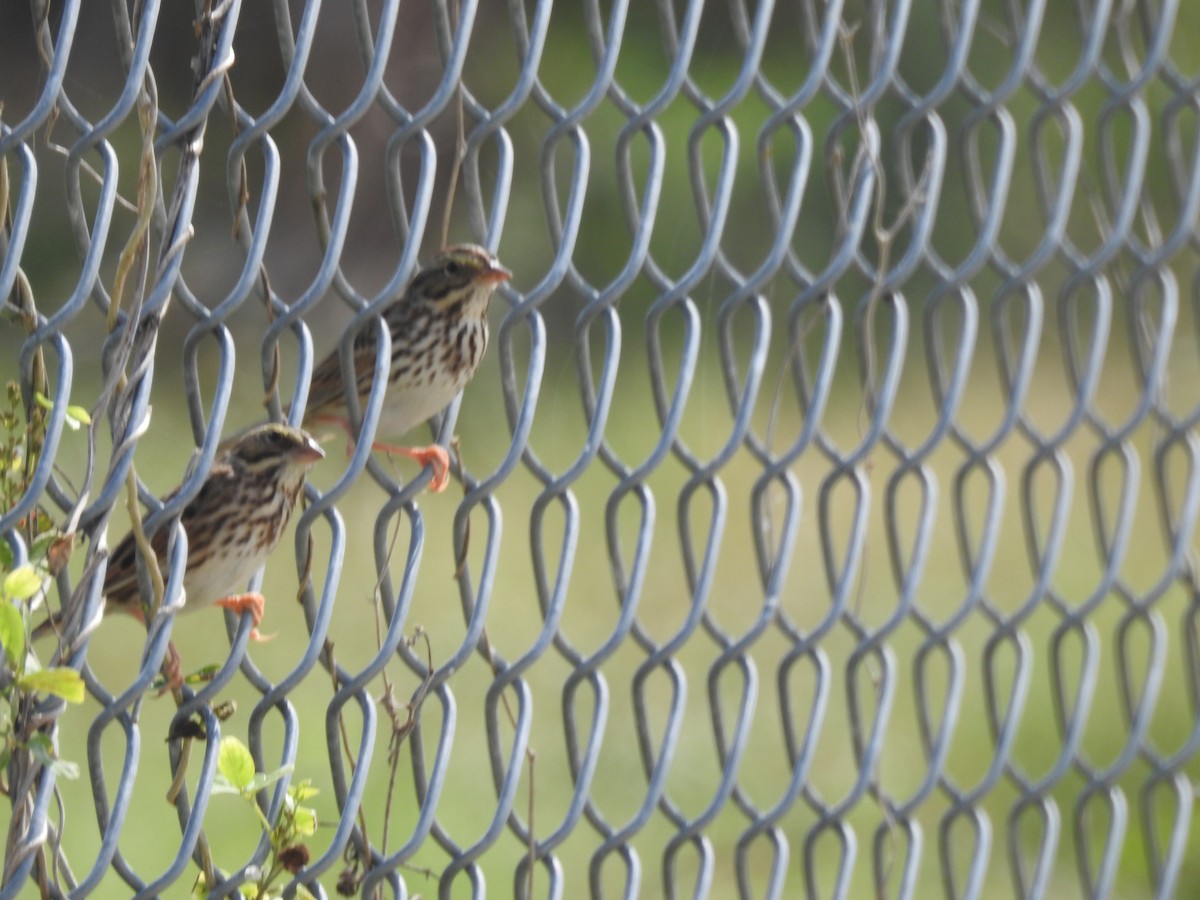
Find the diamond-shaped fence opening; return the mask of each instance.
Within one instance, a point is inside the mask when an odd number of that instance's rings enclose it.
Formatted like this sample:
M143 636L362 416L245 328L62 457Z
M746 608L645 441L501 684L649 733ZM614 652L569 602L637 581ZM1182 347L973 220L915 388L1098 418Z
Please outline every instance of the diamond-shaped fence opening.
M792 2L214 2L0 4L0 343L8 392L0 401L0 624L5 852L0 897L33 896L693 896L1173 896L1200 880L1200 832L1193 820L1200 726L1200 600L1193 557L1200 495L1200 317L1196 225L1200 191L1200 12L1187 2ZM207 538L184 514L230 461L227 439L262 421L303 423L317 363L331 354L366 387L349 429L309 426L325 446L280 543L244 589L265 595L264 642L250 642L251 615L182 608L184 567L275 502L265 493ZM474 379L427 428L389 435L389 356L450 332L380 326L414 275L447 244L481 244L514 272L490 303L490 345ZM399 439L448 449L450 489L434 494L427 466L369 445ZM103 614L106 572L124 563L144 618ZM165 553L112 554L131 527ZM163 692L160 669L175 657L185 684Z

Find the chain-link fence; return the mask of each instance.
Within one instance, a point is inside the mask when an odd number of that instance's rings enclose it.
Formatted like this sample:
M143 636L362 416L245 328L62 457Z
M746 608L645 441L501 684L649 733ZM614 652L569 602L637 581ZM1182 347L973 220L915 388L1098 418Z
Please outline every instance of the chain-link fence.
M1200 490L1200 320L1196 220L1200 191L1200 10L1189 3L1087 0L583 2L92 2L0 4L0 339L11 408L3 416L3 782L8 820L1 896L361 895L366 896L1175 896L1200 881L1200 830L1193 821L1200 726L1200 601L1192 555ZM492 342L480 373L433 431L453 452L455 484L434 495L420 466L332 442L262 580L270 643L248 644L249 622L211 609L176 617L188 535L174 527L160 608L147 627L100 613L108 552L134 521L168 531L212 468L221 438L265 417L300 422L315 357L349 347L439 245L470 240L492 248L516 275L491 304ZM190 676L176 703L155 688L172 639ZM24 645L30 628L61 608L61 634ZM363 432L374 435L380 408L366 404Z

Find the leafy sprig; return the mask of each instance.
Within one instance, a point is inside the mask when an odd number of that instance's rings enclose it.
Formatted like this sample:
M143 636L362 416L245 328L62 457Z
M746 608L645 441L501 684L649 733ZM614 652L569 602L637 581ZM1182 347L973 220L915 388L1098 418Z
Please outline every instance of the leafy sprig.
M0 774L5 772L14 753L24 750L60 777L78 778L78 766L57 757L51 736L40 731L31 734L17 725L18 711L38 694L52 695L73 703L83 702L86 687L78 672L66 666L43 667L30 644L32 612L42 605L50 579L65 562L74 539L54 528L46 512L38 507L19 524L29 545L29 561L17 565L8 542L0 539ZM25 495L42 446L47 412L54 405L40 393L36 395L37 402L28 412L28 421L23 421L20 388L15 382L6 384L7 404L0 411L0 510L11 510ZM89 421L86 411L71 406L66 419L75 427ZM8 785L0 781L0 789L7 793Z
M255 873L240 888L245 895L256 900L274 900L282 895L272 890L273 882L285 873L295 874L309 862L309 852L304 840L315 834L318 824L316 810L302 804L319 792L307 779L289 786L282 809L275 823L271 823L262 812L255 799L257 793L291 773L293 766L287 765L269 773L257 772L251 752L237 737L227 736L222 738L218 754L218 773L214 780L213 794L231 794L241 797L251 807L269 841L271 849L267 864ZM193 896L204 896L207 889L202 875L193 890ZM312 894L300 885L296 897L312 898Z

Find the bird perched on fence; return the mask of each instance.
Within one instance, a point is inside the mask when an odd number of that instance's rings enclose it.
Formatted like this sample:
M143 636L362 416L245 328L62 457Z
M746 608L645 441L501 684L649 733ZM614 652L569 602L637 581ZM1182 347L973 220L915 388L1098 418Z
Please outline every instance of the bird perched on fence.
M303 431L274 423L252 428L224 443L199 491L179 515L189 546L183 581L186 612L214 604L236 612L251 611L254 627L250 637L261 640L257 627L263 615L264 599L260 593L243 593L248 582L276 546L287 525L309 468L325 454L315 440ZM145 621L137 572L137 542L132 531L121 540L110 556L103 587L105 613L124 612ZM149 540L160 567L165 567L170 529L161 528ZM164 669L172 688L181 685L178 654L172 648ZM60 623L61 614L37 629L41 632Z
M464 244L444 249L412 279L402 294L381 313L390 333L391 351L388 379L376 434L385 437L399 437L445 408L472 378L487 347L489 333L487 319L488 306L496 287L512 275L490 252L476 245ZM304 425L334 424L345 430L353 446L354 441L338 352L334 350L317 366L313 374ZM444 448L436 445L414 448L375 441L372 449L402 455L434 468L429 490L440 493L449 482L449 457ZM371 388L376 356L376 331L368 326L357 334L353 347L354 378L360 409L365 405Z

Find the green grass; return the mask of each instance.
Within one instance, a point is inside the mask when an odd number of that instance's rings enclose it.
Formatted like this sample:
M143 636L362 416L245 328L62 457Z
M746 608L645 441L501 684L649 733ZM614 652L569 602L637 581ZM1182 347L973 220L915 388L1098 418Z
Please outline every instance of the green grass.
M450 714L431 696L421 711L426 765L431 765L443 716L453 715L454 741L437 821L461 847L481 840L495 813L486 723L490 668L477 653L449 682L455 705ZM500 543L486 632L498 655L511 663L531 648L542 626L528 524L541 484L521 468L495 492L504 517L495 536L478 508L473 515L468 561L475 585L489 537ZM567 592L559 633L581 653L594 653L616 626L619 595L611 571L603 516L617 478L595 464L571 489L578 512L577 552L566 564ZM918 699L914 658L926 635L910 615L886 639L894 692L874 781L893 802L905 803L922 782L929 764L918 730L918 705L942 710L951 665L942 650L925 661L925 698ZM848 668L858 640L843 618L819 643L829 674L829 700L806 785L826 804L846 801L859 778L848 698L858 692L861 728L869 727L881 664ZM564 736L562 686L572 668L553 648L532 663L525 677L532 700L531 765L524 761L516 812L526 818L532 801L537 836L550 835L566 815L572 788ZM930 549L914 598L934 623L945 622L961 604L967 586L954 528L953 479L965 456L945 442L926 461L936 497L908 480L893 498L904 556L911 552L916 511L927 502L934 518ZM803 493L800 526L779 607L804 631L817 626L831 606L820 541L823 527L840 555L848 542L854 501L847 484L834 488L826 521L820 522L819 493L830 471L827 459L810 450L793 467ZM721 649L698 627L675 657L687 681L680 740L666 780L666 798L685 818L698 816L713 802L720 775L707 678ZM705 610L728 634L752 628L764 600L750 533L756 463L742 450L721 472L726 517ZM638 758L631 700L635 673L647 656L629 639L601 666L609 707L591 799L608 822L618 828L635 816L648 786ZM141 755L121 852L144 878L165 869L178 847L179 825L163 798L170 779L165 734L174 704L148 699L140 710ZM342 666L357 672L375 652L373 528L385 495L363 478L338 506L347 522L349 544L330 637ZM406 631L423 628L436 666L457 652L465 631L451 539L456 490L418 499L426 536ZM653 641L666 641L685 624L691 597L677 525L685 468L671 459L647 480L655 502L652 559L638 602L637 623ZM756 699L737 783L748 801L763 810L778 802L790 776L776 675L790 642L772 627L751 649ZM994 745L984 708L984 649L995 628L977 609L952 636L963 690L943 772L960 791L976 790L992 762ZM1062 750L1049 681L1050 636L1063 620L1043 600L1021 629L1030 649L1030 684L1011 761L1030 778L1045 777ZM899 602L884 515L896 456L880 447L870 455L867 546L849 610L869 630L888 622ZM1127 740L1128 724L1119 704L1114 635L1128 604L1110 593L1091 615L1099 675L1080 750L1090 766L1111 765ZM996 607L1012 615L1034 586L1020 511L1020 478L1030 446L1013 437L995 457L1005 471L1001 534L985 591ZM1095 590L1100 574L1090 508L1082 491L1095 441L1080 435L1063 447L1075 474L1064 552L1051 583L1067 605L1079 605ZM1188 699L1181 630L1190 603L1182 586L1170 589L1156 608L1168 665L1147 741L1164 752L1181 747L1195 714ZM296 576L288 537L268 565L265 629L277 637L249 650L255 664L276 681L297 663L308 636L294 603ZM583 434L572 368L558 351L550 359L532 444L555 472L570 465ZM311 778L322 791L313 803L326 824L337 820L324 734L331 681L318 666L291 696L303 728L294 776ZM468 392L459 427L468 466L476 473L489 473L503 458L505 429L492 353L485 373ZM624 369L608 431L623 460L637 464L658 437L636 340L627 338L628 377ZM1142 459L1131 550L1121 568L1121 583L1145 591L1165 563L1156 502L1147 479L1154 432L1143 427L1132 440ZM907 842L876 799L865 793L844 816L857 841L850 894L870 893L873 843L878 834L894 856L888 882L895 890ZM1138 761L1115 782L1132 814L1121 855L1117 893L1130 897L1150 894L1140 791L1149 769ZM187 461L183 425L161 402L137 460L140 474L157 491L171 487ZM89 659L101 683L119 693L134 676L143 636L135 622L106 620L93 639ZM217 865L232 869L247 860L257 842L257 823L235 799L216 796L209 807L205 832ZM1008 814L1019 798L1011 781L1004 779L977 804L992 831L985 895L1011 896ZM683 432L701 457L714 452L730 421L720 381L708 367L700 369ZM1084 781L1075 770L1049 792L1063 824L1051 881L1056 896L1079 895L1073 820ZM68 818L63 847L81 875L99 846L87 777L62 787ZM714 897L736 893L735 850L748 818L727 801L704 830L714 856ZM937 789L910 816L921 832L918 896L940 892L939 830L950 807L946 793ZM210 609L178 620L174 636L188 666L223 660L227 646L220 614ZM641 858L643 895L660 894L664 851L676 828L660 809L630 843ZM893 418L897 434L914 443L935 421L922 368L912 365ZM386 814L388 722L380 714L363 814L377 846ZM585 820L557 848L569 894L583 891L599 838ZM801 800L778 823L790 846L787 893L803 890L804 843L817 818ZM408 747L401 753L388 850L408 840L418 813ZM505 896L525 848L507 830L481 858L489 888ZM836 397L822 424L843 450L865 431L865 412L851 389ZM1029 402L1029 416L1048 423L1063 415L1069 394L1048 366ZM807 661L790 672L792 726L802 740L817 682ZM62 720L62 754L85 763L84 735L99 707L91 700ZM644 696L657 748L672 695L662 671L649 677ZM1105 409L1127 409L1137 393L1116 355L1102 396ZM239 675L222 695L239 703L225 731L243 737L256 694ZM566 515L553 503L545 514L542 548L553 582ZM727 726L742 709L743 677L732 667L717 684L718 703ZM831 891L841 850L828 831L816 847L816 884ZM701 490L686 512L698 558L711 520L712 500ZM987 433L999 417L994 402L966 403L958 420L970 433ZM632 496L618 510L623 556L628 571L641 514ZM972 854L973 832L962 819L954 827L952 866L961 885ZM102 744L110 797L115 789L124 745L118 729L110 727ZM971 397L997 397L993 361L981 347ZM338 478L343 459L338 438L314 480L324 491ZM409 862L440 873L449 857L430 839ZM263 733L269 768L280 754L282 721L272 712ZM685 887L697 876L697 855L690 847L679 854L673 876ZM586 686L577 693L574 722L586 739L594 698ZM760 841L751 852L754 889L764 890L769 845ZM388 675L401 702L418 686L405 666L392 664ZM250 381L230 417L230 429L256 417ZM412 531L402 521L390 570L398 584ZM1018 830L1021 853L1034 854L1040 829L1030 814ZM1075 638L1062 655L1068 684L1078 683L1081 653ZM357 706L345 707L346 739L357 748L363 724ZM994 665L1005 698L1014 667L1011 644ZM973 482L967 494L975 541L985 486ZM1144 632L1131 641L1135 673L1143 670L1151 643ZM512 752L513 731L502 708L498 711L501 758ZM315 579L322 579L329 532L317 525ZM611 858L602 870L606 894L620 889L621 866ZM437 886L419 874L407 874L410 889L429 897ZM780 441L800 427L794 407L779 420ZM1160 837L1168 834L1170 806L1159 802L1154 814ZM1043 473L1036 482L1039 507L1058 486ZM122 896L125 889L110 872L101 895ZM1093 823L1086 837L1095 853L1103 830ZM188 779L194 785L202 747L195 746ZM313 843L314 859L333 832L323 829ZM109 532L110 546L126 525L118 514ZM166 370L157 390L178 390ZM767 512L781 517L783 500L775 496ZM453 896L470 893L460 878ZM331 890L338 866L323 880ZM66 457L79 448L67 437Z

